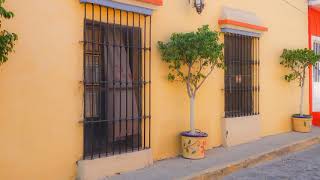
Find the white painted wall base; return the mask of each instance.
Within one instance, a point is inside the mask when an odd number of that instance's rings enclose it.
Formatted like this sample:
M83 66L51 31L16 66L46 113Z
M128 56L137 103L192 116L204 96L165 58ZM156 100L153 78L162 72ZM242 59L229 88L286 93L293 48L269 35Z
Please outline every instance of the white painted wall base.
M91 160L84 160L78 161L77 174L77 180L100 180L104 179L108 176L111 176L116 174L135 170L149 166L153 164L153 161L151 149L140 151L129 153L123 154L107 157Z
M222 126L222 130L223 146L228 147L245 143L259 139L261 136L261 125L260 116L244 116L246 117L228 118L224 118L223 121Z

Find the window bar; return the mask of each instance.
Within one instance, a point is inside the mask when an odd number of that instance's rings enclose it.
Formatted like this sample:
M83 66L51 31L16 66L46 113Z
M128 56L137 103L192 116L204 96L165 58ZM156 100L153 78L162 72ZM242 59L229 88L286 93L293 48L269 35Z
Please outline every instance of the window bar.
M240 73L241 73L241 63L242 55L241 50L242 52L243 48L241 40L241 36L237 34L235 37L236 40L235 47L240 47L235 49L237 49L236 58L236 62L235 60L236 66L236 67L238 70L234 76L236 84L235 82L235 84L237 93L236 98L238 99L237 103L238 102L237 106L234 112L235 113L235 117L239 117L241 113L239 110L241 109L242 103L242 99L241 84L236 82Z
M230 39L227 33L225 33L224 40L226 43L225 49L224 50L225 58L226 60L224 61L226 68L224 76L225 75L224 91L225 95L225 117L228 117L230 109L229 106L230 106L229 99L231 99L227 97L229 97L229 92L230 94L228 86L230 84L229 81L230 80L229 75L229 71L230 71L228 59L230 59L230 52L229 43Z
M151 25L152 25L151 16L149 16L149 21L150 19L149 24L149 115L148 119L149 123L149 148L151 148L151 45L152 41L151 38L152 33L151 28L152 30Z
M231 35L230 33L230 38L232 43L231 44L231 51L229 52L230 54L230 59L228 60L229 68L230 69L228 74L229 76L229 89L228 87L230 98L232 99L229 102L230 109L229 110L230 117L233 117L234 113L233 114L234 109L233 111L233 105L234 107L233 102L235 97L232 92L233 92L233 85L232 87L233 76L234 68L232 68L234 61L233 63L234 58L236 58L235 52L235 48L232 47L235 47L235 40Z
M242 55L243 48L241 36L237 34L236 37L237 42L236 44L236 48L237 46L239 47L237 51L237 56L236 54L237 59L236 63L238 68L238 71L235 76L236 82L239 75L240 74L241 76L241 62L243 54ZM238 102L238 106L235 113L237 118L238 117L241 116L241 112L240 110L242 107L242 93L241 89L242 85L241 83L235 83L237 86L238 96L237 94Z
M233 47L234 45L233 41L235 40L233 38L229 33L228 36L230 39L231 44L230 47L230 52L229 50L230 55L230 57L229 55L230 60L228 60L228 65L229 69L228 74L229 78L228 79L229 83L228 84L229 88L228 89L229 93L229 97L230 97L228 102L229 104L229 112L228 110L229 115L227 116L231 117L232 115L233 108L234 104L232 96L233 97L232 79L233 77L231 76L233 71L234 71L234 68L231 66L233 66L233 62L232 61L234 57L234 53L235 51Z
M131 66L132 72L132 78L131 82L132 86L131 88L132 96L132 106L131 104L132 110L132 122L131 126L132 132L131 130L132 145L131 143L132 153L134 150L134 121L135 117L134 112L134 87L135 89L134 84L134 64L132 61L132 68ZM135 14L136 13L132 12L132 33L131 31L132 36L134 36L134 32L136 31L134 31L135 21ZM134 53L134 49L133 42L134 37L131 37L132 41L130 45L132 53L133 51Z
M122 74L122 44L122 10L120 10L120 38L119 45L120 53L119 51L120 57L120 68L119 72L120 86L119 90L120 95L119 99L120 97L119 107L120 105L119 110L119 118L120 116L119 125L120 123L119 128L119 133L121 138L122 132L122 107L121 109L122 105L122 76L121 78ZM121 140L119 140L119 154L121 154Z
M258 98L257 96L258 100L258 104L257 102L258 108L258 114L260 114L260 66L259 51L260 51L259 38L257 38L257 58L258 62L257 67L257 73L258 71L257 76L258 80L257 84L258 88Z
M230 63L227 59L227 61L225 61L226 67L227 69L225 75L225 108L226 111L225 114L226 117L229 117L230 113L230 83L231 85L230 80ZM231 41L229 34L226 34L225 39L226 44L225 49L226 58L229 59L232 57L230 51L230 45L229 41Z
M254 66L254 75L255 73L254 80L254 94L255 92L254 100L255 114L258 114L257 107L257 76L256 78L257 74L257 66L256 51L256 38L254 38L253 41L253 50Z
M224 112L225 117L227 117L228 108L227 107L227 100L226 96L227 97L226 93L227 93L226 89L228 88L226 88L227 82L226 84L227 75L227 71L225 71L224 78L224 94L225 92L224 99L225 99L224 108L225 111ZM228 50L227 51L228 47L228 38L226 34L224 36L225 45L224 48L224 55L227 60L228 58L228 52L227 54ZM227 67L227 63L228 62L224 61L225 66Z
M102 30L101 32L102 27L101 23L102 23L101 5L99 5L99 25L98 40L98 44L97 46L99 55L98 66L98 78L97 80L99 84L99 96L97 100L99 101L99 121L101 121L102 116L102 112L101 108L102 106L101 99L102 95L101 82L101 72L100 70L102 62L103 62L101 58L102 58L101 54L102 54L101 42ZM102 140L99 139L99 158L101 157L102 147ZM102 122L100 122L99 125L99 131L103 132L102 131Z
M115 77L115 43L115 33L116 33L115 29L116 17L116 13L114 7L113 10L113 40L112 44L113 56L113 65L112 70L113 68L113 74L112 79L113 81L112 86L113 84L112 88L113 100L112 98L113 114L113 135L112 150L113 156L115 153L115 121L115 88L116 84Z
M252 46L250 43L252 42L252 37L248 37L247 47L248 45L247 54L247 76L246 81L247 81L246 85L247 91L247 115L250 116L252 115L252 111L250 107L252 105L251 96L252 98L252 93L251 89L252 87L250 81L251 83L251 74L250 69L251 71L252 65L250 55L250 50Z
M141 68L142 69L140 61L141 57L141 51L142 53L141 46L141 17L140 13L138 19L139 17L138 23L139 27L138 44L138 62L138 92L141 97ZM141 133L141 122L139 118L138 121L138 150L140 150L140 145L141 137L140 139ZM138 116L141 117L141 103L141 98L140 96L138 99Z
M255 89L255 69L256 63L254 57L254 51L255 47L254 44L255 38L253 38L251 44L252 44L251 53L251 58L253 65L251 70L252 76L252 90L253 88L252 93L252 97L253 95L252 100L253 98L252 102L253 100L252 109L253 115L256 115L255 104L256 104L255 99L256 94Z
M233 86L234 96L235 106L233 109L232 114L233 112L233 117L238 117L237 113L237 109L240 105L241 102L239 100L240 95L239 86L236 82L236 75L234 74L239 73L236 71L240 71L240 67L238 63L237 65L237 61L239 60L239 54L240 48L237 48L238 44L239 46L239 41L236 34L235 36L234 34L235 45L234 43L235 51L233 62L233 65L234 71L232 75L233 79L232 83L231 85Z
M145 149L146 145L146 14L144 17L144 52L143 63L144 61L143 69L144 67L143 72L143 82L144 84L143 89L144 87L143 93L144 91L143 95L144 103L143 107L144 107L143 113L144 129L144 148L142 149Z
M233 43L232 54L232 58L229 63L231 63L231 69L232 69L229 75L230 75L231 79L230 80L230 92L232 97L231 102L231 117L235 117L235 111L237 104L236 99L235 99L238 92L236 88L236 84L233 83L235 80L234 74L236 70L237 66L235 65L235 61L237 54L236 44L236 40L235 36L231 36L233 40L232 39Z
M247 85L248 101L248 114L249 116L253 115L252 106L253 103L252 98L253 95L252 90L252 72L251 70L253 66L251 56L252 42L253 38L251 37L250 36L248 40L248 44L247 57L248 57L247 61L248 65L247 74Z
M243 111L244 101L244 95L242 79L244 66L243 63L244 60L245 58L244 50L245 52L245 46L244 37L241 35L239 35L239 39L240 43L238 46L239 47L240 45L240 51L238 55L239 57L239 71L237 75L238 81L237 85L238 83L239 98L238 103L239 101L239 108L237 113L237 117L242 116L244 115ZM241 78L241 82L240 80Z
M229 116L232 117L233 117L234 113L235 112L233 112L235 108L234 107L236 106L236 102L234 98L236 92L234 88L235 87L233 83L234 79L233 73L234 73L236 69L234 68L237 66L234 66L234 60L236 57L236 49L234 48L235 46L235 38L229 34L228 34L231 40L231 44L230 49L231 47L230 54L230 60L228 62L230 69L228 76L229 74L229 96L230 94L229 103L230 108L229 111Z
M241 97L240 103L241 101L240 108L240 116L245 116L245 104L246 106L245 99L245 83L244 79L245 75L244 72L245 74L245 53L246 49L245 38L244 36L240 35L241 49L240 54L241 58L239 64L240 62L240 84L240 93L241 91L240 99Z
M256 112L257 116L259 114L258 105L259 102L258 101L259 90L258 77L258 67L259 61L257 57L258 57L257 50L257 39L256 37L254 41L255 43L254 49L255 53L255 62L256 60L255 69L256 73L255 78L256 80L255 81L256 85L255 83L256 97L255 97L256 99Z
M235 83L235 77L234 75L236 71L237 65L236 67L235 62L237 55L237 50L236 46L237 42L235 36L230 34L230 38L231 37L233 42L232 45L233 45L232 50L232 58L229 60L231 72L229 72L230 80L230 94L232 98L231 99L231 104L230 115L231 117L235 117L235 110L238 105L236 101L236 100L238 93L237 84L233 83L234 81Z
M243 86L242 90L243 96L243 111L242 111L244 116L247 116L247 106L248 102L247 98L247 80L246 82L247 74L247 61L248 55L247 57L248 43L248 38L246 36L242 36L243 38L244 49L243 54L242 64L241 83Z
M238 93L237 89L236 88L236 84L232 82L236 81L235 80L234 72L235 73L237 69L236 70L237 66L235 64L235 60L237 55L236 42L237 44L235 36L231 36L233 40L233 47L235 48L232 48L232 59L230 60L231 66L230 66L232 70L231 70L230 74L229 74L231 78L230 81L230 91L231 95L233 98L231 100L231 117L235 117L235 110L237 106L236 102L237 103L235 98Z
M255 50L256 52L256 38L254 38L253 41L253 54L254 66L253 70L254 68L254 85L253 83L254 91L254 111L257 116L257 97L256 99L257 95L257 80L256 76L257 72L256 69L257 65L256 54Z
M129 22L129 15L127 11L126 12L126 41L125 45L126 49L126 69L125 67L126 71L126 102L125 100L126 104L126 141L125 145L126 153L128 150L128 71L129 55L129 30L128 26Z
M242 59L240 63L241 63L241 71L240 75L241 79L241 103L242 101L241 108L241 114L242 116L246 116L246 96L245 85L245 81L246 73L245 75L246 63L246 37L241 35L242 46L242 50L243 50L241 53L243 58Z
M86 112L85 108L86 102L86 96L85 98L86 92L86 84L85 79L86 81L86 74L85 76L86 70L86 47L87 43L86 34L86 23L87 15L86 11L87 7L87 3L84 3L84 28L83 35L84 39L83 48L83 77L84 81L83 83L84 87L83 91L84 90L83 98L84 104L84 110L83 117L85 122L86 118ZM84 151L83 155L83 159L85 159L86 153L86 142L87 144L86 135L86 123L84 123L84 130L83 137L84 141L83 146Z
M228 89L229 97L230 97L228 102L229 104L228 116L231 117L232 115L233 108L234 104L232 96L233 97L232 79L233 77L231 76L233 71L234 71L233 65L233 61L232 61L234 57L234 47L233 49L234 44L234 42L233 44L234 39L229 33L228 36L230 40L231 43L229 47L230 47L229 52L229 56L230 60L228 60L228 65L229 69L228 74L228 81L229 81L228 85Z
M244 42L245 46L244 47L245 49L243 53L244 53L244 58L245 56L243 63L243 79L242 77L243 81L244 89L243 88L244 94L243 96L244 100L244 116L248 116L248 108L247 108L249 103L248 100L248 89L247 82L248 82L247 80L248 76L247 72L249 64L248 63L248 53L247 55L248 50L249 46L248 48L249 37L243 36L244 38Z
M253 75L251 84L252 88L252 94L253 104L252 106L253 110L253 114L256 115L256 85L255 87L256 82L255 73L256 75L255 71L256 67L256 61L254 57L255 43L255 38L252 38L252 45L251 52L252 68L252 75Z
M239 78L242 74L242 64L243 54L242 52L244 48L243 49L243 45L242 36L240 35L235 35L237 36L236 39L237 41L236 46L241 47L236 49L238 49L236 57L237 57L237 61L238 71L235 77L238 82L237 84L236 82L238 93L237 97L238 99L238 106L236 110L236 117L238 117L242 115L242 114L241 110L243 106L243 96L242 87L242 83L239 83Z
M256 102L255 101L255 93L256 95L255 90L255 69L256 63L254 57L254 52L255 46L254 44L255 38L252 38L252 42L251 40L252 47L250 51L250 58L252 63L252 67L251 72L253 76L252 79L251 83L252 91L252 102L253 100L252 109L253 115L256 115L256 111L255 106Z
M107 15L106 24L107 24L106 31L106 43L104 44L107 52L104 58L107 60L103 62L106 64L106 76L105 81L106 79L105 92L105 103L106 101L105 109L104 109L106 113L105 114L105 118L107 119L106 124L106 156L108 156L109 150L109 113L109 95L110 85L109 68L109 49L110 45L109 38L109 8L106 8L106 17Z
M248 108L248 103L249 105L248 99L249 95L248 92L248 84L247 86L248 80L248 66L251 64L248 64L248 48L249 37L243 36L244 38L245 49L243 53L244 53L245 58L243 62L243 74L244 94L244 116L248 116L249 115Z
M259 61L257 57L258 57L257 50L257 38L255 38L254 41L254 47L255 63L256 61L255 68L256 73L255 77L256 81L255 79L255 89L256 97L255 95L256 103L255 101L256 114L259 114L258 106L259 102L258 101L259 91L258 76L258 65Z
M227 67L225 75L227 76L227 79L225 79L225 93L227 93L228 94L227 99L229 101L224 102L229 104L226 105L227 108L225 114L226 117L229 117L230 115L230 110L231 108L230 103L230 99L229 97L231 96L230 91L231 91L230 86L230 61L227 60L233 58L232 57L232 54L230 49L233 49L230 46L233 44L231 43L229 44L227 49L225 49L226 54L228 54L228 59L227 58L225 62L226 66L226 69ZM225 34L228 40L231 41L232 41L232 39L227 32L226 34Z
M229 91L231 99L230 104L230 117L235 117L235 107L236 105L235 98L237 98L237 96L236 94L238 93L235 85L233 82L235 82L235 78L234 74L236 70L235 61L237 57L237 51L236 46L238 42L237 43L236 39L234 35L233 37L231 33L230 36L232 42L231 53L231 57L229 61L230 70L229 75Z
M250 37L248 44L249 47L248 52L248 66L249 64L248 73L248 89L249 97L248 101L249 99L249 104L248 109L250 117L251 115L255 115L253 113L253 100L252 102L253 92L252 79L253 75L252 73L252 69L254 66L254 64L252 62L251 52L253 47L252 44L252 42L254 38L252 37Z
M92 4L92 29L91 36L92 34L91 41L91 51L92 55L91 60L91 68L92 72L91 83L93 83L94 82L93 77L94 79L93 74L94 74L93 71L94 52L94 42L93 44L94 38L94 5L92 2L91 6ZM90 125L91 133L91 159L93 159L94 145L94 130L93 130L94 125L91 121ZM94 91L92 85L90 88L91 90L91 94L90 92L91 98L91 113L91 117L94 117L93 103L94 95L93 97Z

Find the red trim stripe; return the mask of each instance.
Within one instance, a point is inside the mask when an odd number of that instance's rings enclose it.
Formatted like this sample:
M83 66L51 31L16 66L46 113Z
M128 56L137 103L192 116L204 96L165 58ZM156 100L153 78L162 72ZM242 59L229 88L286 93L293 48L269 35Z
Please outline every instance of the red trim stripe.
M140 1L148 3L155 5L162 6L163 4L163 0L138 0Z
M268 31L268 28L263 26L259 26L247 23L237 21L233 20L226 19L222 20L219 20L218 23L220 25L228 24L229 25L233 25L246 28L260 31Z

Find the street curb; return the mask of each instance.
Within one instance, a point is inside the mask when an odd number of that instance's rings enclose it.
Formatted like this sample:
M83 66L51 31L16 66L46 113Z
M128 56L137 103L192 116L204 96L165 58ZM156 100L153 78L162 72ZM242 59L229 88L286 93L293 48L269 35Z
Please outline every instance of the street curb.
M287 155L291 153L298 152L320 143L320 136L316 136L318 137L314 137L296 142L295 142L291 144L280 147L270 151L265 152L237 161L231 162L227 164L217 167L210 168L193 174L179 179L184 180L205 180L222 179L222 177L242 169L254 166L259 163L269 161L282 156Z

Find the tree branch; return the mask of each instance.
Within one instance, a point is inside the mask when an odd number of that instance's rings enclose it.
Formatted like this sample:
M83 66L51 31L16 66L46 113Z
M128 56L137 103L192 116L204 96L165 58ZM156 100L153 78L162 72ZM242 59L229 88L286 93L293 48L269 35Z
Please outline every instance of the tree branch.
M206 76L205 74L205 76L198 86L195 87L195 93L196 93L198 89L202 86L205 81L210 75L213 71L214 70L214 66L212 66L210 70L207 74Z

